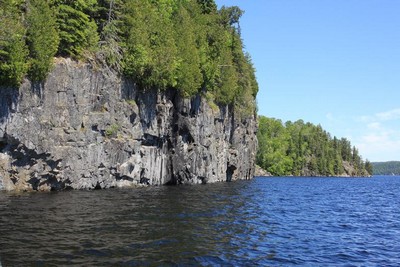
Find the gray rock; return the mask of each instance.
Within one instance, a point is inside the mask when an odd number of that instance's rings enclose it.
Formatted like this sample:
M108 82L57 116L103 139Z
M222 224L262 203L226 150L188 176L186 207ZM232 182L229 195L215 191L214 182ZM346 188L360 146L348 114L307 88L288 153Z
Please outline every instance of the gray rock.
M112 73L94 69L88 64L77 63L68 59L58 59L45 84L33 84L26 80L18 90L11 88L0 87L0 186L7 190L37 190L88 189L148 185L209 183L242 179L249 179L253 178L257 145L256 132L257 124L255 116L244 119L238 119L233 109L227 106L211 107L205 99L198 95L190 99L183 98L174 90L159 92L155 90L138 91L134 82L125 80Z

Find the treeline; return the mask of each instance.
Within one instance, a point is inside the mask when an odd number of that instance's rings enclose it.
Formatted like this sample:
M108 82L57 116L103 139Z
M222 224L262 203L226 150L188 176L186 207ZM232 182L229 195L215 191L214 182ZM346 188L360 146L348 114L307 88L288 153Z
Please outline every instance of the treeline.
M319 126L309 123L305 123L301 120L294 122L289 121L283 124L281 120L260 116L258 133L259 149L257 155L257 164L272 174L278 176L290 175L301 176L365 176L372 174L372 164L367 160L364 162L357 149L345 138L340 139L333 137Z
M50 70L55 56L70 57L77 60L89 61L118 72L122 75L132 78L142 89L155 88L161 89L174 88L186 96L191 96L198 92L207 92L207 97L221 104L229 104L236 103L254 113L254 99L258 90L255 72L249 55L243 51L239 20L244 12L237 7L223 7L218 10L214 0L42 0L0 0L0 85L18 86L26 75L33 81L43 81Z
M373 174L376 175L400 175L400 161L389 161L387 162L372 162L373 170Z

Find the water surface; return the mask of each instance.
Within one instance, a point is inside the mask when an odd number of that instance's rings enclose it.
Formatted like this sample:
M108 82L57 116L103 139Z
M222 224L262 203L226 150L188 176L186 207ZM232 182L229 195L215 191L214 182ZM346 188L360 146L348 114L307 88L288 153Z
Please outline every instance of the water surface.
M292 266L400 266L400 177L375 177L369 178L259 178L249 181L190 186L156 187L134 189L13 194L0 191L0 261L2 266L57 266L64 265L87 266L189 266Z

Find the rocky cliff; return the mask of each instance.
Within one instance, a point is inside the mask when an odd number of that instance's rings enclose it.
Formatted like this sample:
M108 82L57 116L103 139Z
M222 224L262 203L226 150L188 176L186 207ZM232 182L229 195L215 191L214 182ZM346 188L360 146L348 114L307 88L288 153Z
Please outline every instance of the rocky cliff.
M216 106L199 95L190 99L183 98L174 89L162 92L137 90L134 82L125 80L111 72L94 68L88 64L74 62L68 59L58 59L56 65L44 84L33 84L26 80L18 91L14 88L0 88L0 186L7 190L39 190L86 189L135 186L140 184L153 185L195 183L208 183L241 179L249 179L253 177L257 144L255 117L240 120L229 106Z

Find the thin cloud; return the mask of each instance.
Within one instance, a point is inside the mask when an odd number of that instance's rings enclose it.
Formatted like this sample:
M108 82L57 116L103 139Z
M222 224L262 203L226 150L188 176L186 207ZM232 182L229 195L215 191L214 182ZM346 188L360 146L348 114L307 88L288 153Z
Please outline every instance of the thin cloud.
M365 157L373 161L379 161L400 160L400 130L397 126L393 121L395 117L395 112L388 113L386 114L385 112L384 116L380 117L381 121L380 122L376 121L368 123L365 126L364 133L356 140L354 140L356 145L362 153L361 154L367 156ZM374 118L378 118L376 115ZM391 120L388 120L390 116Z
M356 143L356 148L357 146L361 152L362 150L362 155L367 155L367 158L373 161L381 161L400 160L400 138L396 137L393 135L388 135L386 132L381 134L369 134L362 136L360 141Z
M400 108L396 109L394 109L386 112L378 113L374 116L380 121L384 121L399 120L400 118Z
M358 148L363 158L372 161L381 161L400 160L400 108L398 108L367 115L360 117L353 117L349 116L345 118L337 115L331 112L325 114L328 129L340 129L339 137L346 137L354 146Z
M393 109L388 111L377 113L371 116L370 115L362 116L359 119L359 121L364 122L380 122L389 121L400 120L400 108L396 108L398 109Z
M367 128L373 130L377 130L381 129L381 123L377 122L374 122L367 124Z

